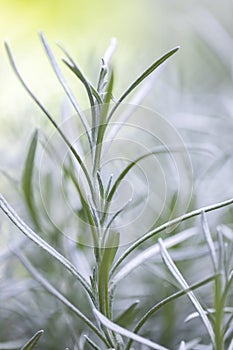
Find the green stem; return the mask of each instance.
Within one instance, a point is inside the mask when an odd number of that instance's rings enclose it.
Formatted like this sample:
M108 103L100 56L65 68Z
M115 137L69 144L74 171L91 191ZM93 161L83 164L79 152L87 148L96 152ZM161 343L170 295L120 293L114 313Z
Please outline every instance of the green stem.
M215 280L215 320L214 324L215 342L215 350L224 350L224 334L223 330L224 312L224 307L225 301L223 297L222 299L222 274L217 274Z
M79 194L81 202L91 229L92 236L95 249L95 253L96 261L98 262L100 257L99 254L99 247L98 232L98 228L94 220L92 213L88 204L85 199L78 181L77 180L73 173L69 172L64 166L64 169L71 178Z

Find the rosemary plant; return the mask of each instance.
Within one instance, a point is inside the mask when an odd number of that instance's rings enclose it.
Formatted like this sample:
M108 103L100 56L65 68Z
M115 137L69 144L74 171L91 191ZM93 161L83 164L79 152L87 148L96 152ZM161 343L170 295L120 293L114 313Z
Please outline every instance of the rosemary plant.
M73 132L78 127L79 132L74 139L70 138L64 123L60 125L35 95L24 80L17 67L8 44L4 44L13 69L22 85L54 127L62 143L62 156L59 155L59 147L37 130L33 134L27 155L21 181L21 190L31 222L27 224L15 211L4 197L0 196L0 208L25 236L52 258L52 264L43 253L44 264L47 274L40 271L40 265L34 266L32 253L25 253L21 242L13 248L14 254L31 275L42 287L75 315L80 321L79 326L86 331L75 333L74 326L70 325L74 335L74 341L65 345L73 349L110 349L122 350L151 348L161 350L167 350L167 346L156 331L152 339L154 323L149 320L168 304L186 295L195 309L188 317L188 321L199 317L202 326L203 337L193 337L189 334L186 339L177 335L172 348L183 349L213 349L218 350L233 349L232 330L233 308L227 304L232 284L232 260L233 234L230 228L219 227L216 244L211 236L206 217L206 213L231 205L233 200L231 199L185 213L189 203L186 203L179 216L176 209L167 213L167 220L160 224L155 220L145 229L132 236L126 236L129 225L124 230L124 220L131 220L135 214L124 214L139 204L123 201L122 206L116 205L120 190L124 191L124 181L128 178L135 183L130 185L135 190L142 185L142 177L137 173L133 180L128 176L138 165L162 154L175 155L186 154L185 164L191 164L186 150L199 151L196 145L183 145L176 133L168 134L176 137L167 140L165 131L170 130L165 122L160 132L161 143L132 159L129 146L128 158L123 160L119 169L112 164L113 173L105 170L110 160L104 156L121 128L126 124L130 130L130 124L126 123L128 116L135 112L136 106L130 105L125 109L121 109L128 96L150 75L178 50L178 47L171 50L151 64L122 94L119 98L114 98L114 70L111 63L111 59L115 46L114 40L103 58L96 87L90 82L67 51L62 48L65 58L63 62L82 84L86 92L90 106L88 113L83 111L60 68L44 35L40 34L41 40L52 67L76 113L74 120L75 126L68 120ZM178 289L154 304L137 311L140 300L131 300L122 313L117 315L118 286L130 273L160 254L165 264L157 262L158 266L171 278ZM181 230L180 225L197 216L202 216L202 227L214 270L202 279L189 284L183 276L172 257L180 248L178 246L198 235L194 226ZM55 160L59 168L63 183L62 200L75 201L71 216L65 212L57 214L60 188L55 189L56 195L50 201L50 194L56 184L56 180L43 170L47 165L45 157L51 162ZM196 290L211 283L214 287L213 306L208 308L195 294ZM21 345L21 349L33 349L47 329L37 330L30 340ZM36 157L39 147L44 153L40 167ZM64 278L58 278L58 264L66 271ZM76 227L76 235L69 237L70 226L75 227L78 218L79 223ZM65 220L58 224L53 216L54 210L59 218L64 214ZM155 236L166 231L168 236L156 242ZM39 170L42 180L39 186L34 183ZM175 195L178 202L182 202L183 193ZM141 195L137 198L140 203L148 199ZM147 326L148 337L145 332L140 334L141 328ZM19 343L12 341L10 348L17 348ZM117 148L121 152L128 144L124 143ZM78 298L80 287L85 294ZM144 114L143 124L146 128L147 119ZM139 100L144 93L142 89L138 95ZM155 215L152 201L151 216ZM72 288L68 285L79 282ZM186 176L181 184L185 186ZM80 299L85 300L79 307ZM4 345L0 344L0 349L5 349ZM126 282L124 289L130 287ZM150 136L154 143L153 132ZM181 158L174 158L178 163ZM181 172L185 173L185 165ZM153 182L157 175L153 174Z

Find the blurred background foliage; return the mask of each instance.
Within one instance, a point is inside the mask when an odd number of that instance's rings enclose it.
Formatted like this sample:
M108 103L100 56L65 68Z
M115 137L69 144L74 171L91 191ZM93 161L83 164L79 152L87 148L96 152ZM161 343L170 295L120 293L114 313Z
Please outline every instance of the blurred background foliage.
M55 2L18 0L13 1L1 0L0 5L0 75L1 83L0 106L0 132L1 168L17 168L22 160L24 146L35 126L44 127L47 123L33 103L17 82L7 59L3 44L5 39L9 42L14 53L17 64L25 79L34 91L56 117L59 121L65 101L64 95L52 71L37 35L39 30L43 30L58 59L64 56L56 45L57 42L61 43L77 61L92 82L96 82L102 56L112 37L117 37L118 47L114 57L115 67L115 82L114 93L117 98L131 81L157 57L172 47L180 45L181 49L158 76L143 105L164 114L190 141L198 136L198 141L209 141L213 146L230 148L232 125L232 72L233 38L232 18L233 8L232 1L228 0L221 2L191 0L187 2L183 0L170 1L166 0L109 1L59 0ZM73 84L76 95L84 109L89 107L80 87L61 62L64 71ZM217 137L220 130L224 134L224 138Z
M35 127L48 128L48 123L17 81L8 62L4 48L4 40L8 41L15 56L17 65L32 89L50 110L57 120L62 120L62 112L65 101L63 93L52 71L37 35L38 30L43 30L58 59L63 56L55 42L61 43L77 61L90 80L95 83L101 62L101 58L112 37L117 37L118 47L114 57L116 75L114 93L118 97L131 81L157 57L178 44L181 48L156 78L153 87L142 104L161 113L176 126L186 142L194 142L205 145L213 156L199 155L192 155L194 174L194 200L192 205L197 207L226 199L233 196L232 181L233 88L232 84L233 50L233 2L229 0L218 1L204 0L102 0L98 1L62 0L51 1L43 0L0 0L0 167L3 171L0 175L0 190L5 193L16 209L21 208L22 203L4 173L5 170L16 182L20 180L22 167L27 150L29 139ZM24 338L32 335L33 331L44 327L48 333L46 337L46 349L53 349L55 343L64 347L79 342L76 333L81 334L84 326L71 316L54 298L50 297L28 277L21 282L26 273L15 258L3 269L7 280L1 280L3 293L0 302L4 303L6 294L8 302L1 311L0 321L12 327L9 334L0 328L0 336L4 341L8 340L13 331L15 337ZM168 294L174 289L162 280L155 287L154 278L165 275L164 269L152 263L148 274L144 266L129 279L132 287L126 296L124 285L119 292L121 304L126 304L136 290L135 298L141 297L145 306L149 305L156 295ZM165 313L160 315L160 322L156 324L156 339L169 347L178 340L179 332L182 332L181 308L187 314L186 305L181 302L169 308ZM71 75L67 74L84 109L89 107L81 89ZM77 301L76 288L66 288L74 282L67 276L62 286L71 300ZM9 241L9 235L15 235L14 228L4 221L1 225L1 235ZM187 275L199 276L200 267L189 262L185 267ZM36 264L43 266L39 251L28 249L28 254ZM219 222L220 212L209 215L212 228ZM225 224L232 223L232 211L228 210L228 216L221 216L221 222ZM62 272L48 259L45 264L58 274ZM196 322L195 335L202 335L203 331ZM10 255L8 251L2 251L0 262ZM68 331L71 337L66 344L63 336ZM145 329L145 335L154 338L150 330ZM203 297L209 300L208 293L204 288ZM192 323L185 331L192 332ZM204 255L202 266L207 266ZM28 310L31 310L31 319L28 318ZM0 247L5 248L4 238ZM62 323L57 315L63 316ZM120 305L119 310L124 309L124 305ZM81 296L78 303L82 305ZM143 283L139 289L139 281ZM66 67L62 70L67 73ZM44 268L46 274L50 273Z

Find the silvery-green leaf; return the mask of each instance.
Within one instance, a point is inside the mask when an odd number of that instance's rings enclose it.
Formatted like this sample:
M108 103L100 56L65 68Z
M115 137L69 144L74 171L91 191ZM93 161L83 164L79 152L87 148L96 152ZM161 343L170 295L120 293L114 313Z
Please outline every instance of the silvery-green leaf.
M93 309L94 312L102 324L107 328L128 338L130 338L137 342L138 342L147 346L154 349L159 350L168 350L168 349L158 344L140 336L114 323L107 318L96 309Z

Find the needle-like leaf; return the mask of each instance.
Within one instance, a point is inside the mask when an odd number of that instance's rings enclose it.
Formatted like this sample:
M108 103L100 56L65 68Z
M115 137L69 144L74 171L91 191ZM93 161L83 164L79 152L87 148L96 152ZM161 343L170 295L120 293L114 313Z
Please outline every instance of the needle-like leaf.
M71 56L63 47L59 45L60 48L66 56L68 60L68 61L65 59L63 59L63 61L72 72L78 77L85 87L89 98L90 104L92 107L94 104L93 96L94 96L99 104L100 104L103 102L98 92L94 87L87 79L80 69L77 64Z
M112 199L122 181L134 166L135 166L142 160L149 157L158 155L166 153L171 155L173 153L187 152L187 148L191 151L195 151L199 152L204 150L199 146L193 145L189 144L191 145L186 145L186 147L180 146L167 146L165 145L159 146L155 149L153 149L149 152L145 153L129 163L123 170L119 175L112 186L111 190L109 192L107 197L106 206L104 212L104 219L108 212L109 207L111 204Z
M89 127L85 116L82 110L72 92L56 61L51 49L43 33L41 31L40 36L41 40L46 52L52 67L58 79L67 95L73 106L75 110L79 116L81 121L83 125L91 147L91 142L88 131Z
M171 56L176 52L178 51L179 47L176 47L165 54L158 59L151 65L134 81L126 90L121 96L118 100L114 107L112 109L108 117L108 121L110 120L116 110L119 106L132 91L148 76L158 67L163 63Z
M144 324L148 321L151 316L161 308L172 301L173 301L193 290L198 288L214 280L215 279L215 275L207 278L199 282L192 285L187 289L183 289L176 292L165 298L150 308L143 316L139 321L133 331L134 333L138 333ZM133 340L129 340L126 346L125 350L130 350Z
M126 327L135 316L137 312L137 307L139 303L139 300L136 300L120 314L114 322L122 326L122 327Z
M112 275L125 258L139 246L146 241L152 237L172 226L182 222L196 216L200 215L203 211L207 212L216 210L223 207L233 204L233 198L231 198L231 199L211 205L204 207L195 210L182 215L172 220L167 222L156 228L147 233L143 236L138 239L127 249L125 251L114 264L110 273Z
M126 337L134 340L135 341L145 345L151 348L158 350L168 350L168 349L156 343L142 337L116 324L111 321L96 309L93 309L94 312L102 324L107 328Z
M115 231L110 231L107 240L105 247L103 249L103 254L99 270L99 283L98 287L99 293L99 297L100 311L105 314L109 317L109 311L110 313L109 306L109 289L108 291L109 283L109 272L116 254L119 244L119 233Z
M157 254L159 253L159 247L158 243L150 247L137 254L135 258L131 258L131 260L121 268L111 280L110 286L112 290L118 283L120 281L124 278L131 272L135 270L136 268L140 266L148 260L152 258ZM165 239L164 242L166 248L170 248L179 244L192 237L197 234L197 230L195 228L191 228L172 236Z
M38 332L34 334L32 338L22 347L21 348L20 350L30 350L34 349L34 348L36 345L41 336L44 332L43 330L39 330Z
M101 348L86 335L84 335L84 337L90 346L95 350L101 350Z
M161 254L164 261L167 267L173 276L180 285L181 287L186 289L190 287L176 266L168 253L167 249L166 249L162 239L160 237L158 241L159 242ZM187 295L193 304L200 316L209 334L211 340L214 345L215 343L215 337L213 329L211 324L207 316L205 311L196 297L192 291L191 291L187 293Z
M206 241L209 249L211 260L212 258L212 262L214 269L214 271L217 272L217 257L215 249L214 244L209 228L205 212L203 211L201 215L202 222L201 220L202 225L202 229L205 236Z
M106 130L107 124L107 116L110 105L110 101L112 97L112 93L114 80L113 71L111 71L110 74L109 82L108 82L106 95L103 102L104 102L102 106L101 107L101 111L99 124L97 127L97 131L98 131L95 151L95 155L93 169L93 173L95 177L96 172L100 170L100 161L103 143L104 135Z
M25 267L32 275L47 291L53 295L59 300L67 307L75 313L87 326L91 328L100 339L107 345L108 345L105 338L95 325L74 305L61 293L53 286L50 284L48 280L39 273L37 269L35 269L29 261L21 254L17 254L16 252L16 254Z
M81 158L73 146L63 132L59 126L50 114L34 94L25 82L18 70L15 63L14 59L8 44L5 41L5 46L9 60L14 71L20 82L27 92L45 115L58 132L73 155L81 167L84 173L90 189L93 195L93 192L92 183L88 172Z

